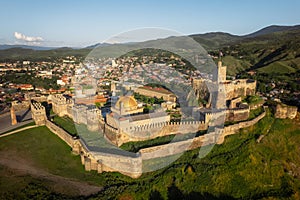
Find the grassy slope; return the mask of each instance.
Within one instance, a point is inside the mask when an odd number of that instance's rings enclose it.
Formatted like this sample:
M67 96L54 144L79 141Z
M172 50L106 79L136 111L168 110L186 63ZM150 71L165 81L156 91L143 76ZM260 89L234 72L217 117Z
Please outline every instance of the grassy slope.
M71 150L65 143L52 133L45 127L40 127L23 131L0 139L0 154L12 154L12 160L26 160L25 164L31 165L36 168L48 173L76 180L84 181L99 185L103 184L103 179L99 178L96 173L89 173L84 171L84 168L81 164L79 156L72 155ZM15 175L11 170L4 166L0 165L1 182L0 187L0 198L9 194L12 195L19 195L31 184L35 184L40 182L39 178L34 178L28 175L27 176L21 175ZM42 178L42 186L44 182Z
M57 125L62 128L66 131L71 135L73 136L77 136L78 135L76 127L73 121L73 120L66 116L62 117L56 116L54 116L53 122Z
M256 69L261 72L272 73L272 72L283 73L288 73L293 72L300 69L300 64L299 60L300 50L300 30L294 30L292 31L286 31L268 34L252 38L245 38L237 42L233 42L227 47L222 48L222 52L224 52L226 56L223 58L225 65L232 66L240 66L236 64L242 61L245 62L239 67L239 71L244 70ZM228 69L230 74L236 73L235 67Z
M267 116L256 125L246 130L242 130L240 134L227 137L223 145L218 145L203 159L198 159L199 149L187 152L170 166L157 171L145 174L139 179L134 180L117 173L105 173L98 175L92 172L84 172L79 157L71 154L68 146L44 127L29 130L1 139L0 146L0 152L14 152L33 163L39 168L58 175L90 182L94 184L106 186L104 191L92 197L98 199L106 199L118 197L145 199L152 197L156 199L177 197L195 199L203 197L208 198L242 198L249 199L267 197L284 198L291 196L295 198L299 197L300 183L300 160L299 156L300 136L299 120L285 120L275 119L271 116ZM0 165L1 180L0 191L22 193L28 184L34 182L32 177L8 176L5 167ZM255 142L260 134L267 134L260 143ZM42 191L45 184L43 180L37 188Z
M203 160L196 158L200 150L196 150L188 152L177 161L170 168L151 173L151 176L158 176L159 177L151 181L144 181L148 183L139 187L149 192L135 191L129 192L131 195L139 197L150 195L149 190L155 191L159 191L162 196L166 197L172 195L171 189L175 187L176 191L181 195L187 198L192 197L198 198L205 197L218 197L222 198L229 197L250 199L254 199L266 197L285 198L291 196L295 198L299 197L300 184L299 175L299 168L300 162L299 155L300 151L299 147L300 136L299 119L297 124L290 120L282 120L273 118L269 116L261 121L255 126L247 130L244 130L239 134L228 137L223 145L215 146L213 150ZM260 134L266 134L265 138L259 144L256 141ZM298 174L298 178L293 178L292 174ZM157 175L161 172L161 177ZM267 131L270 127L270 132Z

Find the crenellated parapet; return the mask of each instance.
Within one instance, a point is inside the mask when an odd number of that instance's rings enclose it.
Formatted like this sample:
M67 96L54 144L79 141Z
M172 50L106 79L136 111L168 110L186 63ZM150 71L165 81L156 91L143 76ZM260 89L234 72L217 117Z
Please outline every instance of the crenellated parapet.
M40 103L35 101L31 101L31 104L30 104L32 116L33 119L37 125L45 125L46 121L47 120L45 107Z
M54 94L50 97L51 99L53 112L57 114L61 117L68 114L68 106L72 106L74 104L73 100L69 97L62 94Z
M118 146L122 145L124 143L131 141L142 141L152 139L163 136L179 134L183 134L194 133L201 130L208 130L208 124L203 121L182 121L180 122L168 122L152 123L143 125L135 126L131 126L119 129L113 127L108 125L105 126L105 130L104 132L106 137L112 142Z

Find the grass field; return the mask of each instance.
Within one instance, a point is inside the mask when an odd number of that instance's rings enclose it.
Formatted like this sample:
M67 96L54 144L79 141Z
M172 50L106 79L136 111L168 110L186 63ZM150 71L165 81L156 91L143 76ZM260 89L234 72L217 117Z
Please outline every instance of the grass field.
M69 180L88 182L98 186L103 185L103 180L95 173L89 173L84 171L84 168L81 164L79 156L72 155L70 147L47 129L46 127L39 127L20 132L0 139L1 168L0 169L1 178L0 191L0 198L8 194L12 195L12 197L18 197L20 191L25 190L28 185L33 184L40 184L40 180L45 180L41 182L47 182L51 185L55 185L58 187L64 187L65 181L58 179L56 182L56 179L52 180L54 176L61 176L66 178L68 183ZM66 187L65 192L68 194L73 193L78 194L74 189ZM14 171L13 167L16 167L16 174ZM47 187L49 184L42 184ZM57 189L51 188L55 191ZM44 177L50 177L49 179Z
M288 120L274 119L270 112L266 117L254 126L241 130L240 134L229 136L222 145L215 145L212 151L205 158L199 159L199 149L187 152L171 165L156 171L144 174L138 179L132 179L118 173L104 173L99 175L94 172L85 172L78 156L72 155L69 147L45 127L41 127L25 131L0 139L0 173L1 177L0 192L0 198L11 199L46 198L59 199L74 198L66 195L77 195L81 187L92 190L86 183L98 186L104 186L102 191L88 198L93 199L194 199L277 199L299 199L300 183L300 148L300 119ZM23 173L8 165L8 161L20 163L18 166L24 166L28 173ZM265 136L258 144L257 140L261 134ZM80 187L73 182L80 182ZM39 176L35 173L40 173L44 176Z
M56 116L53 117L53 122L57 125L62 128L66 131L71 135L73 136L77 136L78 134L76 127L72 119L66 116L62 117Z

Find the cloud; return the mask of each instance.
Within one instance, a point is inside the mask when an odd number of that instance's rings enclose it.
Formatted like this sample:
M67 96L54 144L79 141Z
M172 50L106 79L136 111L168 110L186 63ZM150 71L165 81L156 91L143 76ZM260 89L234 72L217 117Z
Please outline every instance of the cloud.
M41 37L35 37L27 36L21 33L15 32L14 31L14 35L16 39L21 40L28 42L34 42L32 43L36 42L40 42L45 40Z

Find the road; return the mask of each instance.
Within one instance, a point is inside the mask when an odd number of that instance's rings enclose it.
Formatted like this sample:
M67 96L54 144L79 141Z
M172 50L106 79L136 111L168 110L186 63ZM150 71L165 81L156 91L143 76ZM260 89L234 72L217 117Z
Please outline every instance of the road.
M32 119L31 112L30 110L26 109L27 110L17 111L16 110L16 115L18 123L15 125L11 125L11 119L10 112L0 115L0 134L8 131L19 127L29 123L33 121Z

